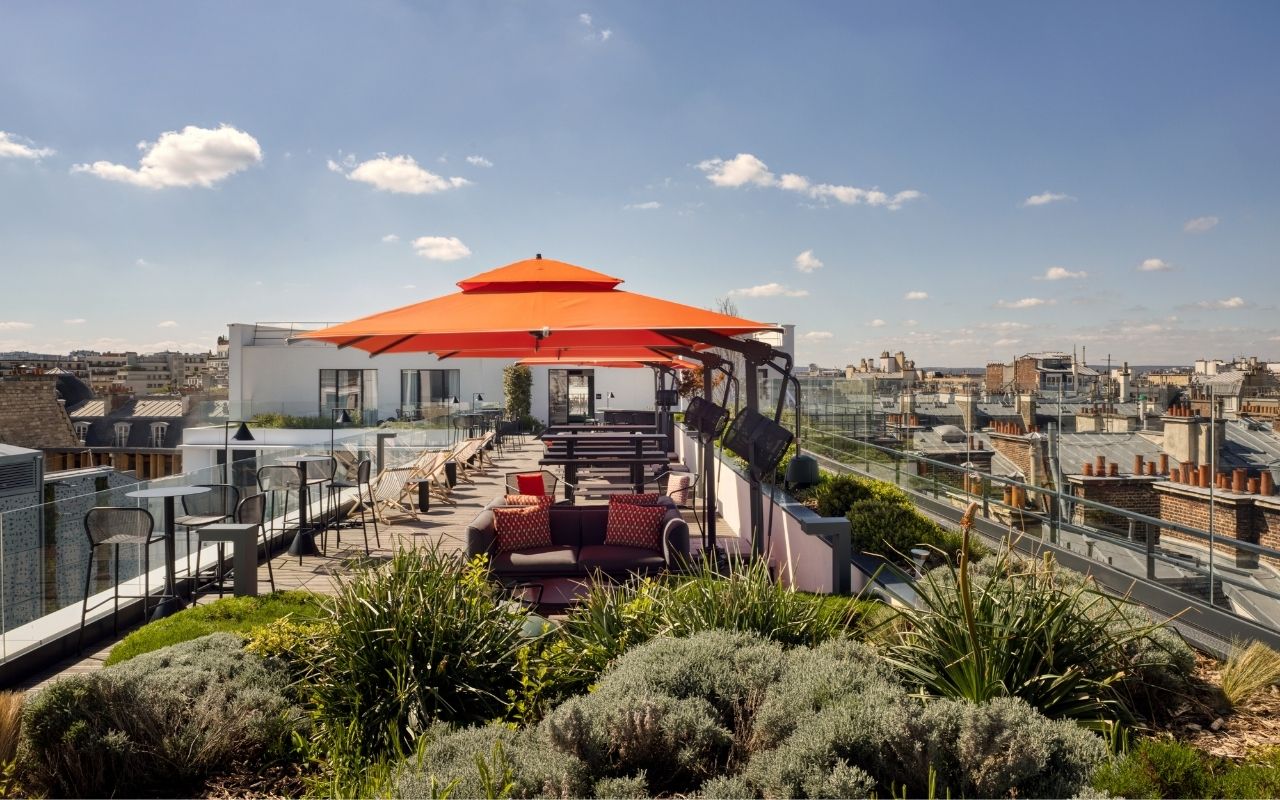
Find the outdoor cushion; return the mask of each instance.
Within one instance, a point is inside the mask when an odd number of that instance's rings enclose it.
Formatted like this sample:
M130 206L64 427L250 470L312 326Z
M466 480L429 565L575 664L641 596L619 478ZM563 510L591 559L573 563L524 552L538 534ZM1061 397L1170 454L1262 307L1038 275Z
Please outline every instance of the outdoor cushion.
M529 506L546 507L551 505L553 501L552 497L548 495L518 494L509 494L504 496L504 505L509 506Z
M544 476L540 471L536 473L524 473L516 475L517 487L521 495L528 495L543 496L547 494L546 492Z
M687 474L675 473L671 473L668 477L666 487L666 495L678 506L687 506L689 502L689 498L691 481L691 476Z
M491 511L494 515L496 537L495 550L499 553L506 553L519 550L552 546L549 513L547 506L529 506L525 507L496 507Z
M576 574L580 569L574 548L566 546L553 546L527 549L514 552L500 552L493 557L492 566L497 573L518 573L538 575L549 574Z
M610 504L608 516L605 545L614 545L655 550L661 550L661 524L668 511L665 507L654 505L633 505L624 503Z
M608 572L656 570L664 567L665 563L662 553L651 549L616 545L594 545L583 547L579 554L579 561L582 567L588 571L597 569Z
M643 505L647 506L656 504L659 498L659 494L655 492L654 493L634 494L616 494L609 497L609 504L611 508L616 505Z

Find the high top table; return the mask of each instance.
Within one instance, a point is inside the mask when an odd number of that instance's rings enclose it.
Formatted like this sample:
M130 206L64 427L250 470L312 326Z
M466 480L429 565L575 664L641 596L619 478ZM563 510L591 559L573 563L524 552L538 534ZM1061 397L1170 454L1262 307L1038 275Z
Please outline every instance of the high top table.
M177 595L175 573L175 497L209 493L211 487L193 486L173 486L138 490L126 493L127 497L140 499L163 498L164 518L165 570L165 593L151 615L152 621L165 617L183 609L184 601Z
M309 525L307 518L309 502L309 491L307 475L307 463L329 461L333 456L310 455L287 459L296 465L299 471L300 478L298 491L299 511L298 530L288 550L288 555L298 557L320 555L320 551L316 545L314 537L314 526Z

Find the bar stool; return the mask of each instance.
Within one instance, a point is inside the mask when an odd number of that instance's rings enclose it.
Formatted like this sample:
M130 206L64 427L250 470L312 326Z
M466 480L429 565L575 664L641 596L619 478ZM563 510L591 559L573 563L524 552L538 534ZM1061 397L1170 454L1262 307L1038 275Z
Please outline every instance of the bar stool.
M367 522L365 512L366 496L370 509L373 509L373 495L371 483L371 460L365 456L356 465L356 475L354 484L347 480L334 480L330 483L329 491L334 497L330 499L335 502L340 498L341 491L345 489L357 489L357 505L356 509L359 513L361 526L365 544L366 556L370 555L367 532ZM380 534L378 528L377 515L373 513L373 522L375 530L375 542L380 549Z
M270 545L265 540L265 515L267 496L264 492L244 498L238 503L233 516L235 523L258 525L266 546L269 581L274 593L275 587L270 555ZM216 541L217 555L214 576L219 597L223 597L225 592L225 574L223 566L225 562L225 541ZM197 547L197 551L195 572L197 585L193 588L192 603L197 604L202 588L199 584L201 552L202 548Z
M94 565L94 554L98 547L110 546L113 551L113 632L118 635L119 589L119 548L121 544L137 544L142 546L143 562L144 594L140 596L124 596L128 599L143 599L145 617L147 599L149 595L149 549L151 544L164 541L164 536L155 532L154 518L148 510L131 507L95 507L86 512L83 523L90 547L87 563L82 612L77 648L82 649L84 629L90 607L88 603ZM104 599L91 608L96 608L109 601Z
M268 496L270 503L270 511L268 515L269 529L269 541L275 537L276 501L276 492L284 491L284 513L279 515L281 533L285 530L286 526L289 502L291 495L296 494L300 485L300 473L295 467L276 465L258 468L256 477L260 491ZM271 555L268 549L268 560Z
M332 509L328 507L328 500L332 500L327 485L332 483L336 475L337 461L332 455L322 460L304 462L305 468L305 480L308 487L308 498L310 498L310 487L315 486L320 490L321 506L320 514L324 521L321 550L325 553L327 546L327 534L331 523L330 518ZM340 546L340 533L337 533L337 542Z
M237 488L229 484L202 484L209 488L210 492L182 496L183 515L175 518L174 523L186 527L186 550L184 554L189 558L191 547L191 532L201 527L231 519L239 502L240 496ZM192 574L188 568L188 575Z

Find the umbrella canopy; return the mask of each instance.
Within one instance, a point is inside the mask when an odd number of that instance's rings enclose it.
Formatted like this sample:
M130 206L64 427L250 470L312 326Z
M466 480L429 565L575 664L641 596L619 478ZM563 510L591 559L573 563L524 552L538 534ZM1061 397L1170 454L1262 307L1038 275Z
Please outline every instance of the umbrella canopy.
M372 354L422 352L473 357L515 358L540 356L547 350L687 347L700 350L708 347L700 335L732 336L776 329L775 326L617 289L622 280L592 270L539 256L485 272L458 282L462 291L303 334L297 337L359 348Z
M656 357L646 360L638 360L614 357L596 358L582 357L554 358L526 357L519 359L517 363L524 366L554 367L561 366L595 367L604 368L631 368L662 367L680 369L694 369L697 365L675 359L661 359Z

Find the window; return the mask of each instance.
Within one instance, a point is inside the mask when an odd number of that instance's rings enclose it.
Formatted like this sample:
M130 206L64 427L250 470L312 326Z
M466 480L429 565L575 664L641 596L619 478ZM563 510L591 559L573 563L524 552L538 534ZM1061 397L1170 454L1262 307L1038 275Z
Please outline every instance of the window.
M321 369L320 374L320 412L322 417L326 417L336 408L360 411L366 425L372 421L369 414L376 418L377 402L376 382L377 370L335 369Z
M449 403L460 392L460 374L458 369L435 369L433 370L402 370L401 383L401 416L408 418L419 418L423 416L423 406Z
M163 448L169 423L163 422L152 422L150 430L150 447L155 448Z
M74 423L74 431L79 441L79 445L85 445L90 426L89 422L81 421Z
M119 422L114 425L114 437L115 447L122 448L127 446L131 428L131 424L126 422Z

